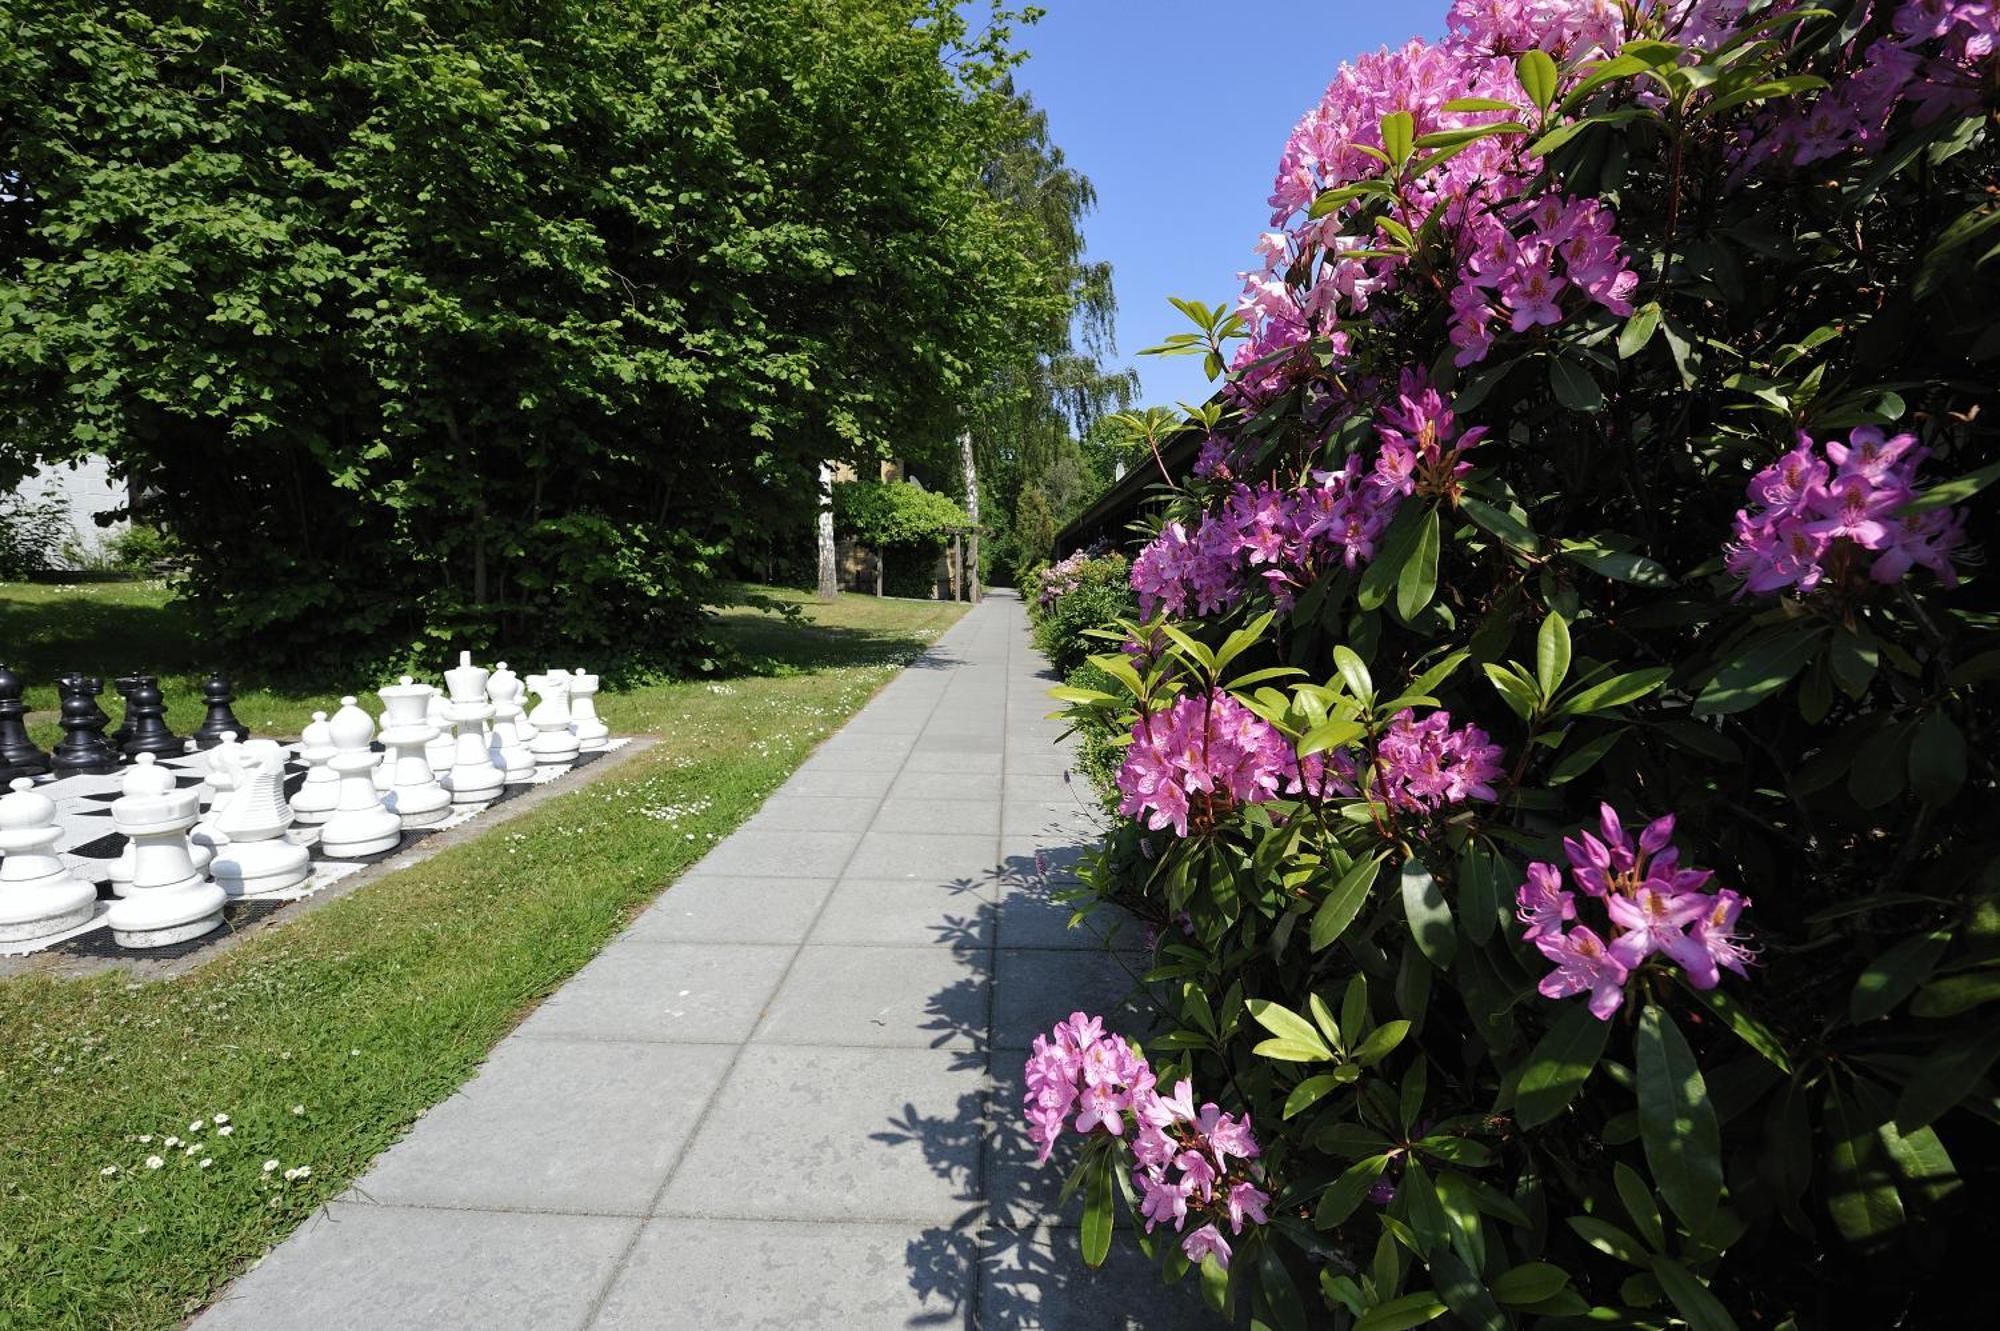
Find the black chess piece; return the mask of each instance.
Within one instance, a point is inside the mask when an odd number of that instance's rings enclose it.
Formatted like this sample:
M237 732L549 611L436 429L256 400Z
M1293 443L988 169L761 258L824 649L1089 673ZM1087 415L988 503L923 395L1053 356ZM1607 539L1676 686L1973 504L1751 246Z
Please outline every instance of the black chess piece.
M122 748L126 757L135 757L141 753L151 753L160 758L180 756L186 752L185 741L171 732L166 724L164 700L155 676L135 676L135 684L128 697L128 721L132 732Z
M131 695L140 678L137 674L115 678L114 685L124 704L123 713L119 726L109 736L110 742L121 751L131 738L133 718Z
M220 671L211 674L202 687L206 708L206 716L201 726L191 733L200 748L207 749L220 744L225 733L234 733L240 741L249 739L249 730L232 712L233 695L229 681Z
M95 700L102 689L102 680L72 673L60 677L59 686L62 698L60 724L66 733L53 752L53 768L59 776L115 772L119 766L119 753L106 738L104 732L110 719Z
M0 782L48 772L51 767L50 756L38 748L29 737L25 724L26 706L23 700L24 685L20 677L5 666L0 664Z

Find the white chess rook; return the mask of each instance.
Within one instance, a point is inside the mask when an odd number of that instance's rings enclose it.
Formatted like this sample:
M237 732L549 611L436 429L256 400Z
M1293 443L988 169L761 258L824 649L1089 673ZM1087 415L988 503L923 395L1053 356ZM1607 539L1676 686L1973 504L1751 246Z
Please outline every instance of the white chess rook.
M53 936L90 921L98 900L94 888L71 874L53 848L61 833L55 822L56 806L45 796L33 793L33 777L18 777L9 784L12 793L0 798L0 917L0 943L15 943Z
M489 672L471 663L471 652L461 652L459 667L444 673L450 698L446 711L457 731L455 760L444 779L454 805L479 805L494 801L504 785L505 774L491 759L493 738L488 725L497 710L486 697Z
M326 712L315 711L311 722L302 731L300 757L307 765L307 775L296 796L290 802L296 824L315 825L325 822L338 805L339 774L328 765L335 752Z
M399 817L405 830L427 826L443 821L449 811L452 797L438 782L427 756L428 745L439 734L428 718L428 704L437 691L430 685L415 683L410 676L402 676L400 683L377 691L387 707L389 723L380 736L393 755L392 786L384 802Z
M599 751L607 747L609 736L608 727L600 720L595 709L594 699L599 689L599 677L577 668L570 672L571 690L571 730L577 739L581 752Z
M336 809L321 827L320 851L329 858L355 859L394 849L401 842L402 824L397 814L387 809L373 781L374 771L384 758L369 748L375 729L369 716L356 705L357 700L351 696L342 699L342 706L328 724L328 734L335 751L326 763L336 774L339 785Z
M574 763L580 751L577 738L570 730L570 677L567 671L560 669L528 677L528 686L539 700L526 719L536 730L529 747L538 765L566 767Z
M127 895L114 904L106 917L115 941L122 946L135 949L162 947L204 935L220 925L227 894L194 868L187 833L198 817L198 794L194 789L178 790L172 772L156 763L154 755L141 752L123 781L123 795L111 805L112 818L119 831L132 840L134 871Z
M525 782L534 775L535 760L528 746L534 730L525 724L524 712L519 701L524 692L522 680L501 660L487 682L487 693L495 708L495 716L489 750L489 759L496 768L502 771L506 782Z
M310 852L285 837L294 817L283 791L285 759L283 748L273 740L255 740L240 747L244 779L221 813L212 817L228 840L218 849L210 871L217 884L231 897L264 895L298 886L310 876Z

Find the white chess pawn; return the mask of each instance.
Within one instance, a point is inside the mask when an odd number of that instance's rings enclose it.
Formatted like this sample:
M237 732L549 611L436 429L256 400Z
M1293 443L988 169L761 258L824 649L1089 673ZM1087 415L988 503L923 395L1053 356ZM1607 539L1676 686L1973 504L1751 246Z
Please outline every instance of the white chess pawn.
M304 781L295 797L290 802L296 824L310 825L323 824L337 806L340 777L328 764L335 751L325 711L315 711L312 722L304 728L301 738L300 756L308 768Z
M214 851L228 840L217 823L217 817L246 779L242 745L236 732L228 731L222 734L220 742L204 756L209 771L203 783L212 793L209 808L189 834L191 841Z
M33 793L33 777L18 777L9 784L11 792L0 799L0 917L0 943L14 943L52 936L91 920L97 903L95 888L71 874L53 848L61 834L55 822L56 805L45 796Z
M450 696L447 713L457 732L455 760L444 779L455 805L490 803L500 794L506 774L490 760L492 738L488 723L497 710L485 697L489 672L471 663L471 652L462 652L459 667L444 673Z
M327 726L334 752L327 762L337 776L339 786L337 807L321 828L319 845L323 855L338 859L360 858L395 848L401 842L402 824L397 814L386 808L373 780L374 769L383 763L383 756L370 748L375 730L369 716L358 707L356 698L348 696Z
M538 765L566 767L574 763L580 751L577 739L570 731L570 678L567 671L558 669L539 675L531 675L526 682L539 700L526 718L536 731L528 747Z
M575 736L583 753L606 749L609 736L608 728L597 715L594 702L600 682L598 677L577 668L570 672L571 690L571 731Z
M177 789L172 772L157 764L153 754L140 753L124 779L121 796L110 808L116 828L131 840L134 852L134 871L128 894L114 904L106 917L115 941L123 947L138 949L167 946L203 935L220 926L226 894L194 867L186 834L198 817L198 793L193 789Z
M489 755L492 764L504 772L504 779L509 782L527 781L534 773L535 761L527 746L533 729L525 726L523 709L519 702L524 690L520 679L502 660L488 679L487 692L496 709Z
M415 683L410 676L402 676L400 683L377 691L388 708L389 726L381 732L382 742L391 750L394 767L392 787L384 802L397 814L404 829L428 826L442 821L450 810L451 796L438 782L427 757L428 746L438 733L427 717L428 702L437 692L431 685Z
M244 777L239 787L215 821L228 840L218 849L210 871L216 882L231 897L263 895L295 887L310 876L309 850L285 837L294 815L284 795L285 757L283 747L268 738L240 746Z
M426 746L425 758L433 773L441 778L457 760L457 740L445 695L433 686L426 704L426 719L436 732Z

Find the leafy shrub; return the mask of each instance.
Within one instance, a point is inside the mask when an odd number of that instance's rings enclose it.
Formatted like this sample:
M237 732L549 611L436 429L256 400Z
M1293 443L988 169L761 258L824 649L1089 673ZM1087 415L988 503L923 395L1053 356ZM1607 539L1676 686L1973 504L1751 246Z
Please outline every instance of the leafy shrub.
M1087 636L1092 630L1103 631L1133 612L1134 602L1127 584L1129 566L1122 554L1078 554L1036 572L1028 579L1026 590L1035 646L1049 658L1058 675L1066 675L1107 644L1100 639Z
M69 503L59 490L51 486L38 496L17 492L0 496L0 579L19 579L54 568L69 532Z
M143 573L168 565L179 555L178 542L158 527L144 523L133 523L113 536L107 543L107 552L114 566L125 571Z
M883 589L888 595L921 597L931 595L936 585L936 567L951 530L969 527L970 517L950 498L907 481L886 482L854 481L837 484L833 492L836 530L873 548L883 566Z
M1172 344L1229 370L1203 465L1131 571L1149 651L1094 658L1116 687L1069 693L1075 713L1131 727L1118 782L1122 813L1090 883L1162 928L1155 980L1172 998L1144 1062L1075 1022L1038 1042L1029 1117L1036 1136L1082 1132L1085 1257L1104 1259L1120 1193L1170 1276L1197 1268L1210 1299L1271 1327L1687 1325L1695 1328L1944 1325L1989 1300L1979 1258L1995 1240L1993 1063L2000 1049L2000 798L1992 756L2000 631L1979 553L1993 533L1993 362L2000 354L1991 5L1459 2L1444 43L1416 43L1345 66L1287 145L1270 233L1237 315L1189 303L1197 328Z
M1083 776L1100 802L1110 805L1117 800L1116 778L1123 761L1127 731L1114 717L1101 711L1090 711L1073 717L1079 743L1074 771ZM1103 692L1117 687L1115 678L1088 659L1064 675L1064 686L1089 692Z

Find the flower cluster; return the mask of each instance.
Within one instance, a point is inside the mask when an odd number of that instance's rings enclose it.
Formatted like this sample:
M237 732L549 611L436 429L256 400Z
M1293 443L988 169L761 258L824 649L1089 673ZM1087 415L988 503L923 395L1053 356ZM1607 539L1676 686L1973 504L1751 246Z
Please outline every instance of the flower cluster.
M1915 472L1928 454L1910 433L1888 437L1876 426L1854 428L1846 443L1828 442L1822 448L1802 433L1795 447L1751 479L1747 492L1758 508L1739 510L1725 566L1743 582L1741 592L1772 596L1791 586L1809 593L1863 552L1871 557L1867 571L1875 582L1893 585L1915 565L1927 567L1949 587L1958 581L1951 555L1962 539L1964 515L1956 509L1938 508L1898 517L1897 511L1922 493Z
M1468 724L1454 731L1448 711L1438 710L1418 721L1412 708L1396 714L1375 747L1371 796L1400 811L1422 814L1470 799L1495 800L1493 783L1503 775L1502 751L1477 724ZM1315 752L1299 760L1299 778L1293 787L1319 795L1359 796L1363 783L1362 772L1350 751L1342 750L1329 757Z
M1752 954L1737 926L1748 899L1725 887L1707 891L1713 871L1680 868L1677 850L1670 843L1676 819L1668 814L1645 826L1634 843L1616 811L1607 803L1600 809L1601 838L1586 830L1563 841L1571 881L1588 896L1601 901L1613 935L1608 941L1584 923L1564 926L1578 919L1575 893L1564 888L1562 868L1547 862L1531 863L1517 895L1518 917L1525 927L1524 937L1558 967L1540 982L1539 991L1552 1000L1588 992L1590 1012L1606 1021L1620 1008L1629 977L1655 952L1679 966L1695 989L1713 989L1723 967L1744 975Z
M1547 195L1513 205L1502 213L1486 212L1466 228L1470 251L1450 299L1455 363L1462 368L1483 360L1492 347L1494 322L1501 320L1515 333L1562 322L1564 295L1576 293L1620 317L1631 315L1630 297L1638 283L1638 274L1628 267L1610 210L1594 199Z
M1270 1198L1247 1169L1260 1153L1248 1115L1239 1120L1209 1102L1196 1110L1191 1082L1181 1079L1170 1095L1160 1096L1151 1067L1126 1039L1105 1033L1101 1019L1077 1011L1045 1036L1036 1036L1026 1066L1025 1113L1040 1162L1045 1164L1066 1126L1081 1134L1103 1133L1125 1142L1129 1117L1134 1183L1141 1195L1141 1214L1149 1232L1166 1220L1183 1233L1182 1250L1192 1262L1211 1255L1227 1268L1232 1248L1220 1227L1226 1223L1231 1235L1240 1235L1245 1220L1266 1223ZM1201 1224L1186 1232L1191 1213Z
M1852 70L1828 88L1744 141L1742 162L1746 167L1765 160L1785 161L1798 167L1829 159L1851 150L1875 151L1885 144L1889 121L1899 106L1908 105L1917 124L1929 123L1947 114L1961 114L1979 104L1983 68L2000 46L2000 5L1988 0L1899 0L1872 4L1875 19L1886 19L1881 35L1857 52Z
M1377 483L1403 497L1415 493L1442 498L1457 498L1459 479L1471 470L1471 464L1463 460L1463 453L1479 443L1488 432L1484 426L1458 432L1455 413L1422 375L1404 370L1396 403L1383 409L1377 432L1381 449L1374 470Z
M1078 589L1085 569L1094 556L1088 551L1079 551L1043 570L1038 577L1038 603L1045 608L1052 605L1063 596Z
M1171 827L1179 837L1188 835L1191 819L1197 831L1206 831L1221 814L1241 805L1272 800L1298 773L1295 751L1286 735L1225 692L1177 698L1168 708L1139 717L1117 781L1122 815L1143 819L1155 831Z

